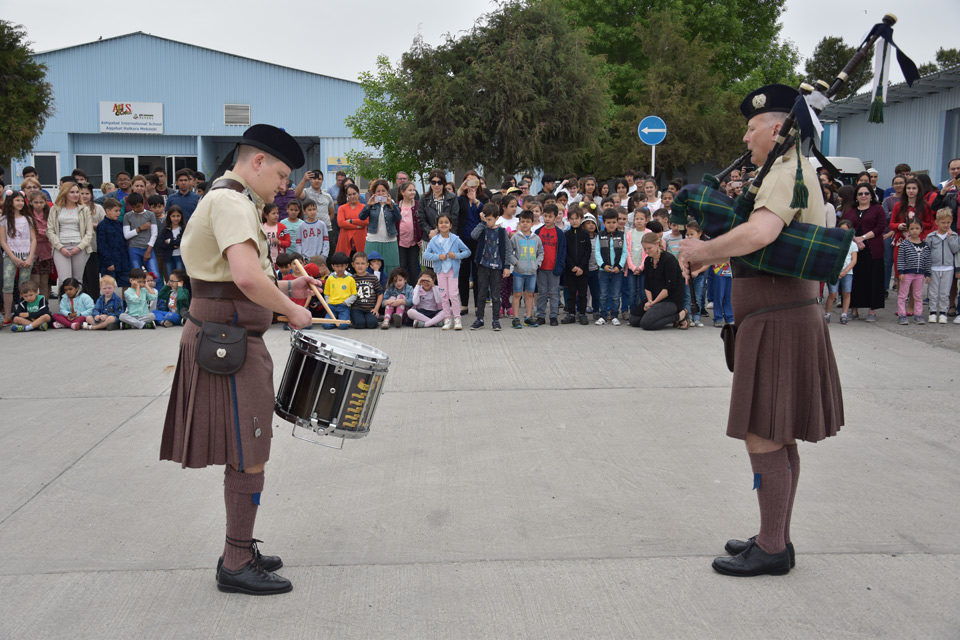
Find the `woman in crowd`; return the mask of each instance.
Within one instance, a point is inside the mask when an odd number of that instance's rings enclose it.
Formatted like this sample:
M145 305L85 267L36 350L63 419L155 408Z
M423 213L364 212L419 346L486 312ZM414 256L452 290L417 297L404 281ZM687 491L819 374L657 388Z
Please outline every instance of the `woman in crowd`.
M689 320L684 309L684 278L677 258L662 249L659 236L655 233L646 233L642 239L642 247L647 256L644 262L644 295L639 304L631 310L629 325L646 330L655 330L671 324L682 329L689 328Z
M464 179L458 190L458 199L459 217L454 232L475 256L478 242L471 237L471 233L477 225L482 224L481 212L483 207L489 201L480 189L480 178L476 171L470 170L464 175ZM470 283L473 279L476 266L474 260L463 260L459 266L458 287L460 296L461 312L465 313L469 307L469 301ZM529 194L529 186L525 180L522 184L527 184L527 189L524 194Z
M402 219L400 210L393 201L389 192L389 184L386 180L380 179L373 182L370 186L370 196L369 201L359 215L359 219L368 221L364 251L369 254L375 251L380 253L383 257L383 272L390 273L400 265L398 246L398 228Z
M364 208L360 198L360 190L353 182L345 180L340 190L346 201L338 210L337 217L339 232L336 251L348 255L351 259L354 253L365 250L366 230L369 223L368 219L361 219L360 215Z
M417 214L424 242L428 242L437 235L437 220L440 214L449 215L454 229L458 228L460 210L457 195L446 191L446 177L443 171L436 169L429 173L430 190L420 198Z
M47 236L53 248L53 257L58 276L58 281L62 282L68 278L82 278L92 245L94 233L93 223L90 210L80 202L80 188L75 182L64 182L61 187L48 217Z
M420 269L420 254L422 242L422 234L417 215L417 211L419 204L416 198L417 192L413 182L408 182L398 189L399 208L401 217L398 229L398 250L400 265L407 273L410 281L417 281Z
M856 205L844 210L843 218L852 221L855 234L854 240L858 246L857 262L853 274L853 288L851 298L854 319L858 317L858 308L869 308L869 315L865 318L867 322L876 322L875 311L884 307L883 265L883 243L882 236L886 229L886 216L881 205L876 202L875 193L869 182L857 184L855 191Z

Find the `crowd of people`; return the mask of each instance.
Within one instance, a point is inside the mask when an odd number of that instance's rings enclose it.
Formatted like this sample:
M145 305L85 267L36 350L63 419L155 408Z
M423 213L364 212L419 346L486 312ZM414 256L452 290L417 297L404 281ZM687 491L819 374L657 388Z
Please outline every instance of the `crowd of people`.
M678 261L681 238L704 235L694 221L682 228L670 219L670 205L683 183L674 179L662 192L656 179L632 170L611 181L573 175L543 175L540 193L532 194L533 176L508 176L493 190L476 171L469 171L455 184L443 170L432 171L422 195L406 173L398 173L393 184L380 178L363 190L341 171L327 189L322 171L313 169L262 209L263 228L278 279L293 279L295 265L324 282L324 300L300 300L316 317L350 321L324 324L324 329L430 327L460 331L472 306L475 313L470 329L484 329L488 306L493 330L500 330L502 317L515 329L562 324L629 325L645 329L703 327L705 318L718 327L735 321L730 300L732 275L729 263L709 265L685 275ZM20 189L3 189L0 243L3 253L3 324L16 332L49 329L141 329L184 324L191 286L178 249L192 214L209 186L201 172L177 170L173 190L162 171L144 176L121 172L96 195L81 169L63 177L55 198L42 188L32 167L25 167ZM949 162L950 178L941 184L901 163L888 189L880 189L876 170L863 171L850 186L819 170L826 225L853 229L855 236L837 284L824 286L824 318L830 323L839 305L841 325L859 317L870 323L885 306L892 286L897 292L895 307L900 324L945 323L956 314L959 242L956 227L960 158ZM747 167L732 172L720 189L736 198L751 175ZM50 311L51 283L57 283L58 313Z

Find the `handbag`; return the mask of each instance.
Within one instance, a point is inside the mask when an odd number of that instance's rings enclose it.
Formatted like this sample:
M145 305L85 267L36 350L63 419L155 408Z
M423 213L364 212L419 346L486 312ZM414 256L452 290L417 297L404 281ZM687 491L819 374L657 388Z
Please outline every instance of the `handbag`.
M756 315L806 306L812 304L818 304L817 298L812 298L807 300L802 301L769 306L758 309L748 314L738 323L724 325L721 329L720 336L723 343L725 361L729 371L734 372L735 357L735 344L738 327L744 323L750 318Z
M189 320L200 327L197 337L195 359L198 366L205 371L214 375L232 375L239 371L245 361L247 342L247 338L262 336L262 332L250 332L242 326L223 324L210 321L200 321L186 313Z

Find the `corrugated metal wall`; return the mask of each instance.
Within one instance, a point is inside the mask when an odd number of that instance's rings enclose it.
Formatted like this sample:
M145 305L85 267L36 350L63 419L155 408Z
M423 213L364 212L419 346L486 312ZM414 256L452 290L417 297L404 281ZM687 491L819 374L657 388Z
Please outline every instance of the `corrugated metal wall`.
M893 176L895 165L904 162L908 164L915 170L928 170L934 182L948 178L943 146L945 117L947 111L960 108L960 86L947 91L929 95L903 103L885 105L884 124L868 123L868 113L860 113L838 118L836 133L836 155L857 157L866 162L871 161L880 174L879 184L884 187L889 186Z
M73 144L73 153L78 154L154 155L197 155L197 142L196 137L188 136L127 135L107 134L77 134L72 136Z
M350 135L343 120L355 111L362 101L362 89L358 83L312 74L142 34L131 35L35 55L37 60L48 65L48 80L55 86L56 114L47 124L49 132L98 133L99 101L132 102L164 102L164 135L239 135L244 127L223 125L223 107L225 103L250 104L253 122L268 120L297 136L333 137ZM171 70L166 78L154 78L148 82L137 76L131 76L129 83L122 78L120 70L135 62L139 64L163 60L160 68Z

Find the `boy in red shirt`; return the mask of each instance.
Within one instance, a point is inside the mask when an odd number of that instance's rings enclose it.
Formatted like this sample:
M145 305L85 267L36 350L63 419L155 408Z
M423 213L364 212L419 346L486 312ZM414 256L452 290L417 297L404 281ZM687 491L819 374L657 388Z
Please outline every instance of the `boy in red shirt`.
M558 317L560 297L559 293L561 276L564 268L566 257L566 237L556 226L556 220L559 210L556 204L551 203L543 206L543 226L537 229L536 233L540 238L544 252L544 258L537 272L537 304L538 326L545 324L548 300L550 305L549 312L550 326L559 326Z

